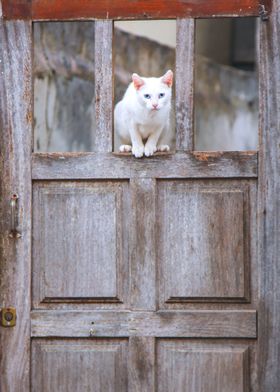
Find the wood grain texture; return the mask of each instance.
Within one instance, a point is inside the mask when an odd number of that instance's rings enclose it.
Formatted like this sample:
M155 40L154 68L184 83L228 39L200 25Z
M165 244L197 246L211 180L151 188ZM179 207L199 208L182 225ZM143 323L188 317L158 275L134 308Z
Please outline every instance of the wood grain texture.
M155 352L155 339L152 337L143 337L135 336L129 338L129 355L128 368L129 382L128 380L129 391L138 392L151 392L155 391L155 361L156 357Z
M157 213L158 240L157 247L157 262L159 273L160 296L162 305L166 302L176 303L194 301L249 301L249 240L251 232L250 217L250 209L255 209L256 201L249 194L249 187L252 183L237 181L214 180L173 181L159 181L158 186Z
M130 304L132 309L136 309L155 310L156 304L156 266L155 243L155 202L156 182L152 179L132 179L130 184L132 195L132 219L130 243L131 251L130 278L131 276L130 289Z
M243 310L218 311L214 310L198 311L177 311L142 312L118 311L120 312L107 311L50 311L37 310L32 312L31 319L32 337L49 337L53 336L62 337L87 337L94 321L94 336L99 337L118 337L139 336L162 337L182 337L197 338L201 337L208 338L212 337L227 338L256 338L256 311L252 310Z
M211 344L207 343L192 343L182 340L179 341L159 339L157 346L157 361L158 365L157 380L158 392L203 392L207 391L224 392L249 392L249 387L248 381L249 377L249 349L246 345L222 343Z
M36 182L33 188L33 295L34 305L38 306L41 302L87 301L104 302L124 302L124 296L127 300L128 274L128 230L125 212L127 208L125 202L128 184L124 182L65 182L61 183L51 182Z
M34 154L32 160L34 184L34 288L34 305L41 308L40 301L47 299L43 308L30 311L31 225L31 25L23 22L1 24L0 69L6 76L0 80L1 172L1 278L0 293L1 305L15 305L18 310L18 325L13 329L1 330L0 344L1 360L0 390L5 392L56 391L63 385L68 392L88 390L174 391L201 392L209 389L219 392L247 392L251 389L261 392L276 392L279 385L277 362L279 355L278 324L279 270L278 266L279 208L276 197L279 193L278 119L279 61L279 44L276 38L279 32L279 0L271 24L263 28L264 46L261 71L261 108L264 113L261 157L258 217L262 222L259 233L261 274L260 339L259 362L261 366L258 386L249 385L248 343L257 344L257 314L255 310L256 298L249 304L223 304L218 311L215 303L206 304L205 297L214 295L226 298L231 295L238 299L248 298L247 241L246 234L252 238L254 229L249 222L255 206L253 196L246 193L249 185L255 188L258 171L258 154L233 152L227 153L182 152L141 159L111 153L111 114L105 103L111 106L111 87L100 78L97 85L99 138L96 142L96 153L82 154ZM155 263L164 263L164 253L157 260L155 252L156 195L158 191L161 213L168 209L172 218L182 229L197 220L201 226L214 224L214 249L202 250L214 259L217 254L218 266L211 260L212 276L207 282L202 305L181 303L184 308L156 311L156 294L163 302L172 296L179 301L186 297L185 281L180 274L180 266L167 270L166 278L160 288L156 286L157 273ZM123 11L127 18L147 10L146 17L170 17L174 5L183 18L188 16L203 3L198 1L192 7L188 1L176 1L167 7L167 1L100 2L74 1L67 5L70 14L65 15L65 2L36 0L38 12L50 12L50 18L79 18L102 15L109 3L119 17ZM96 26L99 43L96 48L98 68L103 76L111 78L111 21L101 20ZM7 237L10 217L9 202L11 192L19 193L19 228L23 236L17 243ZM190 114L186 114L181 123L183 134L178 145L191 150ZM229 2L215 0L203 4L199 16L217 4L230 12L241 1ZM171 198L159 179L169 179L170 184L180 179L182 193ZM26 3L17 0L9 2L10 15L28 15L28 8L19 8ZM169 232L165 252L171 258L178 245ZM106 298L123 299L123 307L106 308ZM196 273L204 275L203 267L190 266L196 285L201 281ZM196 239L212 242L200 226ZM87 307L91 299L100 299L100 308ZM179 21L181 33L194 22ZM189 47L184 47L180 56L190 59ZM100 40L107 38L108 48L103 51ZM115 270L117 259L126 260L118 265L121 278ZM33 339L30 378L30 335ZM197 184L197 190L189 198L193 181ZM131 280L131 311L127 295ZM177 257L187 258L187 252L177 251ZM57 298L64 309L54 310ZM226 248L224 236L235 244ZM176 296L166 288L171 281ZM200 212L193 212L193 202L198 204ZM226 10L216 7L217 16ZM45 224L44 235L36 237ZM257 273L253 270L250 280L256 279ZM178 207L179 203L185 206L182 214ZM99 281L89 280L88 272ZM208 211L213 211L210 218L204 218ZM48 269L42 262L46 255ZM170 277L175 270L176 281ZM183 89L180 100L185 101ZM174 237L179 233L172 229ZM97 245L97 233L101 242ZM236 308L224 309L228 305Z
M105 179L148 178L203 178L207 177L212 178L227 178L234 177L238 178L247 177L257 177L257 154L253 152L251 153L236 152L194 153L182 152L175 154L158 154L152 157L139 159L134 158L130 155L120 154L104 154L86 153L76 154L66 153L40 154L42 153L33 154L32 169L32 176L34 180L45 179Z
M4 15L6 19L17 18L32 18L36 20L79 19L83 18L120 19L126 19L137 18L141 19L150 18L162 19L166 18L185 17L195 17L230 16L257 16L259 12L259 0L212 0L211 2L206 0L174 0L171 2L168 0L151 0L148 2L144 0L126 1L128 0L108 0L104 1L96 0L73 0L70 2L66 0L32 0L31 11L29 6L30 0L2 0ZM265 0L268 4L271 0Z
M176 47L176 148L178 151L183 150L193 150L194 144L193 119L193 96L194 74L194 35L195 23L193 19L179 19L177 22L177 33L176 38L177 42Z
M71 340L61 339L49 340L37 339L32 342L32 392L37 392L41 391L48 392L60 391L71 392L75 391L84 392L106 391L110 392L127 390L127 365L128 345L126 340L110 339Z
M280 288L279 282L280 276L280 206L279 202L280 188L280 158L279 154L280 138L280 55L280 0L275 0L269 21L261 24L260 51L260 72L259 76L260 90L260 144L258 209L259 225L259 235L258 239L259 247L260 282L260 299L258 324L259 332L259 347L258 351L259 371L259 391L278 392L280 383L280 374L279 370L280 362L280 314L279 310Z
M32 105L31 38L31 23L19 21L15 22L4 22L0 19L0 142L1 150L0 155L1 191L0 198L1 208L0 231L1 240L0 271L1 275L0 290L0 307L14 306L17 310L17 325L13 328L1 328L0 337L0 366L1 370L0 391L29 392L29 354L30 346L29 342L30 328L30 281L31 259L31 149L32 127ZM11 214L10 201L13 193L18 193L18 230L23 236L19 239L9 238Z
M97 21L95 24L95 101L96 123L96 129L94 133L94 145L93 150L99 152L111 152L113 144L112 139L113 98L112 97L113 80L112 61L112 47L113 25L113 21Z

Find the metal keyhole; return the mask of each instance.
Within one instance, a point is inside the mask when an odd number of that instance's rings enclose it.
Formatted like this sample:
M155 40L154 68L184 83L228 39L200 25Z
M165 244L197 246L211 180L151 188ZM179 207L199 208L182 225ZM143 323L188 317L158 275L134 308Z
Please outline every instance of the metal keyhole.
M16 309L12 307L9 307L1 309L1 314L0 325L4 327L14 327L16 324Z
M7 322L11 322L14 316L13 315L11 312L6 312L4 315L4 317Z

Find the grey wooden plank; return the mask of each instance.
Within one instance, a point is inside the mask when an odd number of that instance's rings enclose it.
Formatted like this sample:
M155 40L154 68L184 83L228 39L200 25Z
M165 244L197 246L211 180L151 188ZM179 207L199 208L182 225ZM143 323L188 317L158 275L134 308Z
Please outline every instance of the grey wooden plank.
M89 336L90 330L94 324L94 336L99 337L117 337L140 336L163 337L183 337L196 338L203 337L208 338L212 337L227 338L256 338L256 311L252 310L230 310L218 311L214 310L196 311L181 311L137 312L123 311L116 312L110 311L69 311L37 310L32 312L31 328L33 337L59 336L70 337L85 337Z
M32 379L32 392L38 392L42 391L49 392L63 391L68 392L77 391L82 392L91 392L102 391L106 392L121 391L127 391L127 371L128 341L124 339L91 339L35 339L32 343L32 374L34 375Z
M103 152L108 152L112 151L112 119L113 107L112 90L113 86L112 65L112 47L113 21L95 21L95 101L96 123L96 129L94 137L94 151Z
M250 371L249 366L249 353L250 349L246 343L238 343L230 344L228 340L221 342L209 343L209 340L199 343L195 340L191 341L171 339L163 339L158 341L157 350L158 367L157 378L158 392L175 392L179 391L198 392L234 392L249 391L248 376Z
M0 307L14 306L17 310L17 325L13 328L1 328L0 339L0 366L1 370L0 385L0 391L29 392L29 371L30 345L29 341L30 329L30 279L31 257L31 162L32 114L31 29L31 23L22 21L4 22L0 20L0 123L0 133L1 155L0 163L1 183L0 200L1 206L0 233L1 239L0 256L1 262ZM13 193L17 193L19 197L17 214L18 220L18 229L21 233L22 237L18 239L9 238L10 222L11 217L10 200Z
M152 337L145 337L135 336L129 338L129 350L128 373L128 390L131 392L155 392L155 339Z
M130 184L132 195L132 222L130 231L131 235L130 241L131 251L130 275L131 279L130 286L130 301L131 309L136 309L155 310L156 306L156 265L155 242L155 217L156 181L153 179L145 179L141 178L131 180Z
M63 182L51 181L43 182L39 181L33 185L33 268L32 272L33 300L33 306L40 306L41 302L49 303L57 301L65 302L65 300L84 303L88 301L101 303L108 302L122 303L127 301L128 271L128 222L126 201L128 190L128 182L124 181L104 182L79 182Z
M178 180L167 180L158 182L157 195L157 257L160 306L166 307L167 303L179 303L194 301L206 302L212 300L213 302L232 301L249 301L249 267L250 263L249 250L249 242L250 232L254 230L252 218L250 211L255 211L256 199L254 192L255 181L242 180L200 180L196 179L192 181Z
M79 154L64 153L42 154L33 154L32 171L32 177L34 180L41 179L104 179L108 178L112 179L131 178L135 177L142 178L207 178L225 178L236 177L240 178L247 177L257 177L257 153L230 152L210 153L198 153L182 152L174 154L158 154L150 158L136 159L130 155L122 154L83 153Z
M195 24L194 19L177 19L177 33L176 56L176 146L177 150L193 150L194 144L193 119L193 96L194 74L194 32Z
M258 324L259 336L258 359L259 366L258 377L259 391L279 392L280 378L279 366L280 350L280 314L279 309L280 287L279 283L280 277L280 205L279 201L280 189L280 161L279 157L280 135L279 131L280 125L280 53L280 0L275 0L272 4L272 12L268 21L261 23L260 28L261 32L259 53L260 59L259 75L260 107L260 149L259 170L260 176L259 180L258 197L259 203L258 207L259 229L258 241L259 245L260 285L259 311Z

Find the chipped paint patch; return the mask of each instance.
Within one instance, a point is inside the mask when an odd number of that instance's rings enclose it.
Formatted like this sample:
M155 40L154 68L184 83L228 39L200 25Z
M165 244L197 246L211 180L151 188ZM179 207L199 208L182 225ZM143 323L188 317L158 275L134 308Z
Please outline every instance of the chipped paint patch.
M200 161L208 161L209 159L218 158L222 156L223 154L223 152L194 152L193 154L195 158L199 160Z

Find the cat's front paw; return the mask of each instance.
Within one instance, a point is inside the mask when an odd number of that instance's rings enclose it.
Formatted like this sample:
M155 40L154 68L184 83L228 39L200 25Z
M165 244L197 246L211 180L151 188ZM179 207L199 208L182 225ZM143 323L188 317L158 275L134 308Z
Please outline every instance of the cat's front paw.
M170 147L167 145L160 145L157 147L157 151L162 152L168 152L170 151Z
M132 153L136 158L140 158L143 157L144 151L144 146L132 146Z
M130 145L122 145L119 147L119 151L123 153L126 152L131 152L132 150L132 146Z
M144 150L146 158L147 157L152 156L157 150L157 149L156 145L151 144L149 145L146 144L145 146L145 150Z

